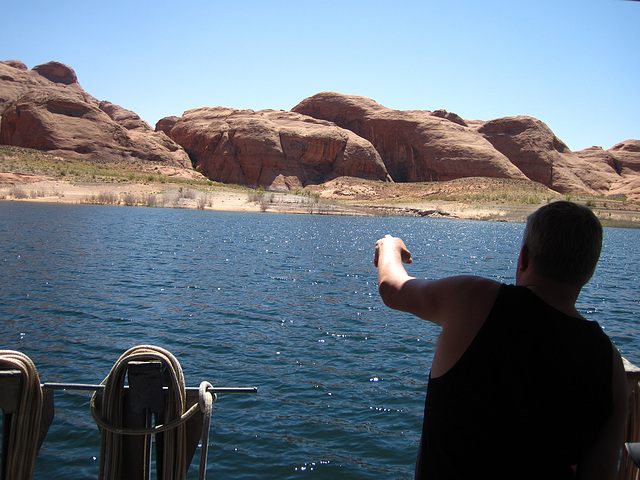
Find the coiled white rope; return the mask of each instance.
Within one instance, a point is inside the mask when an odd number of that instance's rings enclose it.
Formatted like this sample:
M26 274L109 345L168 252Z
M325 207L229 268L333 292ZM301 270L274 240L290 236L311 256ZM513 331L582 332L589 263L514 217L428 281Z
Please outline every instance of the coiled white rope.
M200 478L204 478L206 467L206 456L211 408L215 397L206 390L212 387L205 381L200 387L200 401L185 413L186 391L182 369L176 358L168 351L159 347L145 345L131 348L123 354L103 381L104 388L101 414L97 412L96 404L97 394L93 396L91 402L91 413L101 431L101 441L99 473L99 479L126 479L126 472L122 472L122 434L146 435L165 432L164 445L162 475L163 480L181 480L185 478L188 467L186 447L186 420L200 409L204 412L206 425L203 424L203 437L201 455ZM162 361L167 368L170 379L168 387L168 399L165 406L165 424L143 429L131 429L123 427L123 413L124 381L129 361Z
M0 369L13 369L21 371L22 382L19 406L17 412L11 416L9 431L9 439L4 439L7 451L7 465L3 466L7 478L13 480L29 480L33 478L34 465L38 447L38 441L42 412L42 392L39 377L35 366L29 357L17 351L9 350L0 350Z

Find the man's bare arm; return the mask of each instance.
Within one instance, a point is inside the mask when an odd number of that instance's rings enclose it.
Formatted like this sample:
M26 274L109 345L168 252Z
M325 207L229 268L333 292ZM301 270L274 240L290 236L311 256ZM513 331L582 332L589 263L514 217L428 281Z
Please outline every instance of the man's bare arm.
M481 277L467 276L448 277L436 280L418 279L407 274L403 264L412 263L411 254L401 239L387 236L377 242L374 263L378 270L379 293L385 304L391 308L410 313L444 327L446 325L452 327L461 322L468 325L479 312L482 320L485 318L499 288L499 283Z

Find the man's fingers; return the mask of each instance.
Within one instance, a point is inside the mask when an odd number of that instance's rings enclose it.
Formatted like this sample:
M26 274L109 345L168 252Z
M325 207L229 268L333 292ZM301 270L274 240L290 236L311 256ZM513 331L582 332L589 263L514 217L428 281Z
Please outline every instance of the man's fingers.
M374 260L374 264L377 268L380 253L380 249L387 243L392 243L393 247L398 249L400 253L402 263L408 264L412 263L412 259L410 251L407 248L402 239L394 237L390 234L386 234L382 239L380 239L376 242Z

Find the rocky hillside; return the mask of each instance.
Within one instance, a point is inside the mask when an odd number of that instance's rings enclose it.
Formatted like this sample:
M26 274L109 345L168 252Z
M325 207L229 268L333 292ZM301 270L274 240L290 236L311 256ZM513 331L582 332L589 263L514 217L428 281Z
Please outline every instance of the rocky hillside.
M414 182L452 179L466 177L485 177L519 179L526 178L543 184L560 193L600 194L623 193L640 196L640 154L640 141L632 140L617 145L608 151L596 147L580 152L572 152L542 121L526 116L507 117L484 122L468 122L456 115L445 111L399 111L386 108L368 98L344 95L333 92L322 92L302 101L293 111L330 121L369 140L380 154L393 180Z
M621 195L640 200L640 140L627 140L606 151L598 146L574 153L540 120L525 116L509 117L486 121L469 121L447 111L398 111L387 108L367 98L324 91L304 100L289 112L268 110L256 111L220 107L189 110L180 117L167 117L160 120L154 129L133 112L109 102L97 100L82 89L72 68L54 61L29 69L19 60L0 62L0 144L26 147L93 161L136 160L196 171L215 181L284 190L320 184L345 176L387 182L412 182L441 181L469 177L486 177L536 181L560 193Z
M158 133L135 113L106 101L99 101L84 91L79 84L72 68L57 62L51 62L28 69L21 61L0 62L0 144L24 147L90 160L127 160L134 159L177 167L192 168L190 159L181 147L162 133Z
M211 179L222 182L287 190L301 188L309 184L320 184L341 176L349 176L386 181L390 178L380 156L370 143L352 132L325 121L290 112L238 110L218 107L193 109L185 112L181 118L171 117L162 119L156 127L182 146L193 160L197 170Z

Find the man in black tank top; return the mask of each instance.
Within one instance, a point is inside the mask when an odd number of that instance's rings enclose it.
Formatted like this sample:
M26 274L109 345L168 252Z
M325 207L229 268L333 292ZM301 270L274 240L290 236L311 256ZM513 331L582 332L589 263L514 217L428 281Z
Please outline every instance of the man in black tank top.
M430 373L422 434L416 465L416 478L433 480L481 478L504 479L558 479L571 478L604 480L616 478L627 407L626 379L620 355L598 324L584 319L574 306L582 288L593 275L602 247L602 227L589 208L562 201L544 206L528 217L518 263L515 285L504 285L482 277L462 276L431 280L409 277L402 263L412 263L410 252L402 240L388 235L376 243L374 263L378 269L379 292L386 306L408 312L442 326Z

